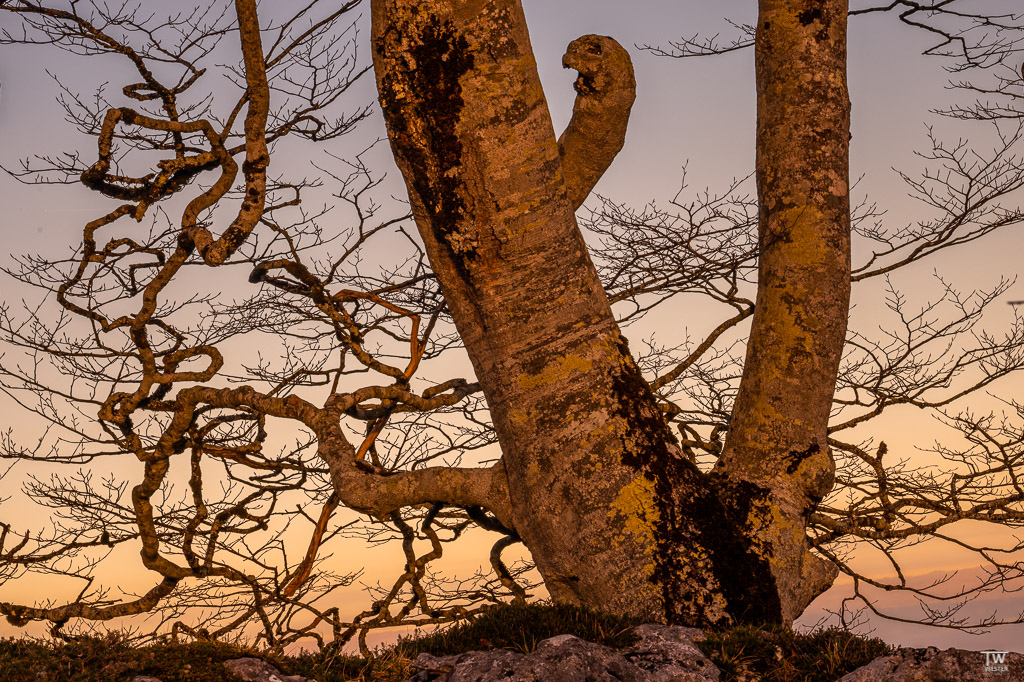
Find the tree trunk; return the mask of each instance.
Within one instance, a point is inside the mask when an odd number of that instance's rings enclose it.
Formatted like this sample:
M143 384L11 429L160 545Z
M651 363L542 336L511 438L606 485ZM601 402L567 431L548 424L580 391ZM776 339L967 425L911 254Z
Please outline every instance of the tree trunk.
M849 175L850 105L846 79L846 44L847 0L761 0L756 35L757 117L756 170L759 204L759 273L757 298L743 375L723 453L715 470L731 483L758 489L765 509L764 529L753 523L747 534L771 545L773 576L780 591L783 620L792 621L838 575L835 567L809 554L805 532L807 515L833 485L835 467L827 443L827 426L847 325L850 291L850 226Z
M373 0L373 62L391 144L409 191L413 212L433 268L485 394L503 451L514 527L532 553L553 599L656 620L704 626L736 619L776 621L793 609L781 604L776 582L787 585L773 569L773 543L791 538L772 524L792 522L786 512L767 517L774 488L737 468L724 475L704 476L681 454L618 329L575 220L574 210L622 144L601 148L598 167L581 168L583 141L601 126L586 123L584 114L614 130L626 125L633 78L584 79L576 85L581 97L602 97L589 86L609 82L606 107L576 104L581 118L556 142L518 0ZM601 48L606 69L624 69L621 53ZM796 469L795 482L824 456L821 452ZM749 526L755 516L769 526L766 534ZM567 56L566 63L584 73L585 66Z

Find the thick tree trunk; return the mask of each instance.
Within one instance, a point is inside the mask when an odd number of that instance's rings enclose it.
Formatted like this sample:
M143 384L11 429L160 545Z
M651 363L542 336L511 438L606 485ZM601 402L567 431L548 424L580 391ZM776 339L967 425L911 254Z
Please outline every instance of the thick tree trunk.
M763 517L753 522L747 534L770 547L772 574L779 588L783 619L792 620L836 577L835 567L809 554L805 532L807 515L834 484L834 464L828 448L826 431L847 324L850 290L850 228L849 173L850 105L846 80L846 44L847 0L761 0L756 37L757 113L757 181L760 209L760 251L758 291L744 370L723 454L716 469L733 486L740 484L758 492Z
M649 581L653 560L652 527L655 515L652 492L636 468L622 462L627 446L646 447L649 434L635 433L623 410L647 410L663 432L650 396L628 407L614 389L635 373L577 226L561 167L560 156L518 2L378 1L373 4L374 58L382 104L396 158L406 179L414 212L429 257L486 396L503 449L516 530L532 552L552 595L559 600L601 604L613 610L659 613L659 593ZM658 432L653 439L665 442L669 435Z
M606 107L576 104L580 117L556 143L518 0L373 0L373 61L391 144L407 184L418 228L486 397L502 447L514 526L532 553L554 599L674 623L705 625L734 619L778 620L788 607L781 605L772 566L772 543L786 533L754 534L749 521L773 508L766 501L773 489L748 476L704 476L681 454L618 329L574 218L574 210L621 146L621 138L598 151L604 160L583 168L585 137L609 139L600 126L620 132L632 100L632 78L582 79L579 96L595 96L591 85L610 83ZM606 68L622 69L621 53L600 49L613 56ZM566 63L587 76L579 65L567 55ZM577 52L594 44L577 42Z

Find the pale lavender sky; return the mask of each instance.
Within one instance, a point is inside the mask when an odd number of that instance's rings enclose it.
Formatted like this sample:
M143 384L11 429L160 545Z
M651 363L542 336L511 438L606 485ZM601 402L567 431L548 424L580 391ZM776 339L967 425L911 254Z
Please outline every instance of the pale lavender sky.
M732 31L723 18L750 23L757 9L754 0L523 0L556 131L563 129L572 110L574 73L561 69L561 56L567 44L580 34L595 33L613 36L632 52L639 89L625 148L595 191L638 206L652 199L665 204L678 190L683 164L688 162L689 191L722 188L731 178L748 174L753 168L754 111L753 54L750 49L713 58L678 60L659 58L635 48L635 44L664 44L683 35ZM927 112L949 101L941 60L919 56L932 42L931 37L900 24L893 15L853 19L850 32L850 83L853 106L853 176L868 174L855 191L856 198L867 191L899 224L913 219L919 208L907 200L891 166L917 168L913 150L926 144L925 121L936 123L940 131L950 127ZM109 79L111 96L118 100L122 73L105 74L98 59L70 60L49 48L0 49L0 162L7 165L26 155L79 148L89 158L95 147L75 135L52 102L59 91L45 69L60 73L64 81L85 91ZM0 175L0 204L7 249L14 254L39 251L60 255L81 236L80 225L108 202L80 188L27 188ZM1020 230L921 264L904 278L904 286L913 293L937 267L960 285L992 285L999 274L1019 275ZM1018 648L1022 629L1017 627L974 638L937 632L912 634L883 630L889 640L985 648ZM358 135L339 144L335 151L352 151L361 141L383 135L383 121L377 112ZM904 443L910 456L911 435L897 423L891 441ZM873 303L871 292L858 298L859 313L870 317ZM943 567L935 557L923 559L916 570L925 571ZM1019 10L1019 0L999 0L988 5ZM360 48L364 59L369 50L364 16ZM8 302L16 295L6 282L0 285ZM703 329L698 310L687 324ZM372 80L367 78L361 93L372 95ZM1024 299L1024 288L1019 284L1010 295Z

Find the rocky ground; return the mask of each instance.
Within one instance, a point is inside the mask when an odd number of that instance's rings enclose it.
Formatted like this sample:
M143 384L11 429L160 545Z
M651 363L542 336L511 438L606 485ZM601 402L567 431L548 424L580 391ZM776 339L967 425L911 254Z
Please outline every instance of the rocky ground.
M711 632L652 624L643 625L573 606L533 603L499 605L469 620L377 650L366 659L332 647L286 655L240 645L204 640L179 642L161 641L140 645L115 632L103 637L73 637L66 640L0 639L0 679L4 682L374 682L629 682L699 682L707 680L722 682L915 682L1024 680L1024 654L928 648L894 650L880 639L861 637L841 629L820 629L806 634L781 626L737 626Z
M412 662L412 674L406 682L718 682L723 679L722 671L697 646L705 637L700 630L649 624L632 629L640 640L627 648L617 649L587 641L572 635L561 635L544 640L530 654L503 649L468 652L445 657L422 653ZM1024 654L1008 653L1002 658L980 652L951 649L899 649L839 678L839 682L991 682L995 680L1018 680L1024 678ZM246 682L314 682L308 677L285 675L261 659L248 657L223 662L225 669ZM730 678L753 681L761 678L754 672L741 673ZM156 678L137 675L132 682L161 682Z
M443 657L422 654L413 661L414 674L407 682L539 682L549 680L564 682L708 682L722 679L721 672L695 643L705 637L701 631L657 625L642 625L633 630L641 637L638 643L624 650L616 650L564 634L541 642L532 653L524 654L508 651L473 652ZM1000 662L982 652L949 649L941 651L933 647L924 649L899 649L839 678L839 682L983 682L1024 679L1024 654L1006 653ZM732 678L759 680L755 673L741 674Z

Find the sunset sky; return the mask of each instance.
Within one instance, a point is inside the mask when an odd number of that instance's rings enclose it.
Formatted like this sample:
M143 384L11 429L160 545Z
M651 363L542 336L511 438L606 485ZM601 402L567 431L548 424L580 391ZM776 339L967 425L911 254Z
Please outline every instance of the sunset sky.
M714 192L753 171L755 106L752 49L707 58L679 60L655 56L637 46L662 45L682 36L736 32L724 19L750 24L757 10L754 0L636 0L523 0L533 45L557 133L564 128L572 112L574 72L561 69L561 57L569 41L588 32L612 36L630 51L636 71L637 94L625 147L594 192L639 207L653 200L664 206L677 194L686 165L684 199L708 189ZM850 27L849 77L853 110L852 178L862 178L853 191L854 202L866 196L888 212L884 219L901 225L921 217L921 207L909 198L893 167L917 173L924 163L913 152L927 146L927 126L955 138L973 135L978 125L962 127L928 112L950 102L943 60L920 55L935 42L932 36L901 24L893 14L852 19ZM110 97L118 98L125 72L106 73L98 59L76 59L44 47L4 47L0 51L0 164L13 168L22 157L78 149L86 159L95 153L94 142L76 135L53 102L60 91L47 69L86 94L107 80ZM0 174L0 194L6 251L0 264L10 265L8 254L42 253L61 257L80 242L82 225L112 203L80 187L26 187ZM995 285L1000 276L1018 277L1024 236L1019 227L922 262L898 276L914 307L935 296L933 272L968 290ZM1024 626L1013 626L978 636L873 623L878 633L894 643L1023 650ZM907 412L894 414L881 434L897 457L922 457L915 448L933 443L932 421ZM700 307L671 313L680 319L662 319L627 330L635 348L641 337L656 331L659 338L688 329L696 336L713 326ZM939 548L921 551L908 570L921 575L972 567L969 558ZM377 109L359 130L328 149L336 155L352 154L386 133ZM872 283L855 292L854 318L867 329L883 322L878 288ZM32 426L6 401L0 431L12 427L24 443L33 438ZM397 195L405 191L383 144L374 153L375 170L389 174L387 189ZM813 623L825 608L834 608L848 586L842 581L804 617L804 623ZM979 607L1000 606L1014 612L1024 610L1024 601L1014 595L993 595ZM369 575L395 564L375 550L355 562L367 566ZM368 5L363 5L358 42L361 60L369 57ZM0 280L5 302L15 307L26 293L6 279ZM352 93L353 107L375 95L371 76ZM28 471L19 466L0 487L0 497L7 496ZM1011 315L1010 305L995 311L990 325L998 329ZM338 557L340 572L351 570L352 546ZM984 1L993 8L1019 8L1019 0ZM1024 299L1024 282L1009 290L1007 300ZM865 559L880 578L892 573L885 565ZM1001 387L1004 397L1021 396L1018 383ZM18 514L9 503L0 506L0 516L8 520ZM905 614L915 614L915 603L893 600ZM9 584L0 588L3 596L18 595L23 588ZM1020 193L1007 201L1024 202ZM13 631L3 623L0 635ZM300 163L290 157L277 163ZM11 18L0 15L0 27Z

